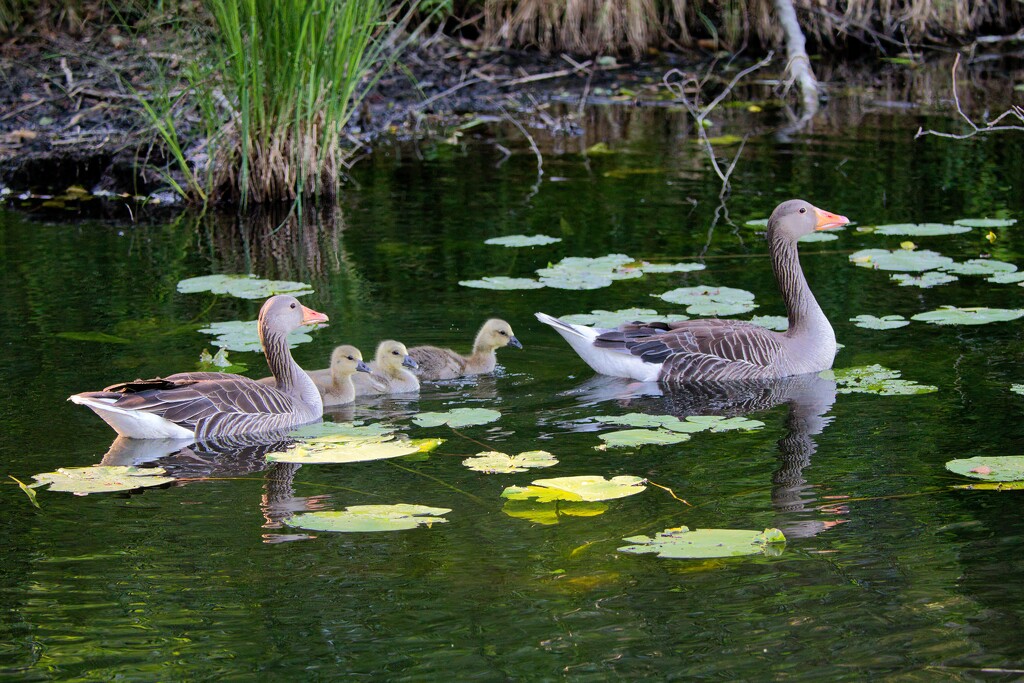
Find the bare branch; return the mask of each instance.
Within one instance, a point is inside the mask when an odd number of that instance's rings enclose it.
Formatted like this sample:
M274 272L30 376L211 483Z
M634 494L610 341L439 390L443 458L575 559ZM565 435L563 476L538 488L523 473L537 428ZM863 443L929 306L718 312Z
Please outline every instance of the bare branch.
M996 125L1005 118L1014 117L1024 123L1024 108L1017 105L1013 105L993 120L985 123L984 127L980 127L963 111L958 94L957 71L960 62L961 54L957 53L952 68L952 92L956 110L959 115L970 128L968 133L962 134L948 133L920 128L915 134L914 138L916 139L925 135L933 135L939 137L955 139L967 139L979 134L984 134L992 132L1013 130L1024 131L1024 126L1012 125Z

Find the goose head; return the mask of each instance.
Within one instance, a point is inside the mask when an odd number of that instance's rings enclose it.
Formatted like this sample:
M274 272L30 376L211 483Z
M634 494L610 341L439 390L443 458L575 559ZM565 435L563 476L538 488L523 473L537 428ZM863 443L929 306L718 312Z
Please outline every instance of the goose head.
M409 356L408 351L405 345L394 340L384 340L378 345L375 356L375 360L379 370L389 375L394 375L401 371L402 367L411 368L417 368L418 365L414 359Z
M328 322L328 316L304 306L294 297L289 295L276 295L271 297L265 302L260 311L258 328L261 338L267 334L286 335L301 326Z
M770 216L768 223L768 233L770 238L774 235L779 235L794 242L803 236L817 231L833 229L850 223L848 218L818 208L803 200L789 200L778 205Z
M361 352L356 347L349 345L343 345L335 348L332 353L330 366L332 378L345 377L353 374L356 372L371 372L370 367L363 361Z
M479 350L490 351L507 346L522 350L522 345L514 335L511 327L505 320L493 318L486 321L479 331L475 345Z

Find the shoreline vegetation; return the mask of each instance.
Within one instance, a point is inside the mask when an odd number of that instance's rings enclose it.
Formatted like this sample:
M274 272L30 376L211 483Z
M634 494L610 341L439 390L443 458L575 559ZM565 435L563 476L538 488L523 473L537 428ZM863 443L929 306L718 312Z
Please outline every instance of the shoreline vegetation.
M706 116L743 82L736 74L771 81L788 119L774 132L791 136L814 121L823 95L815 72L871 55L872 62L916 68L931 54L967 53L965 69L980 55L1019 54L1024 47L1024 4L1013 0L983 2L915 0L820 4L802 0L751 0L700 4L677 0L423 0L307 0L200 0L165 3L152 0L0 0L0 72L0 193L74 184L89 193L129 193L198 205L238 205L329 200L375 135L422 135L431 129L452 138L487 118L511 123L528 141L541 169L542 155L520 114L538 101L534 90L573 81L579 109L610 91L611 99L686 107L703 135ZM709 141L706 149L727 193L728 183ZM683 73L684 90L653 74ZM1009 108L1003 123L1024 123L1020 108ZM645 94L620 83L644 83ZM957 112L970 123L956 96Z

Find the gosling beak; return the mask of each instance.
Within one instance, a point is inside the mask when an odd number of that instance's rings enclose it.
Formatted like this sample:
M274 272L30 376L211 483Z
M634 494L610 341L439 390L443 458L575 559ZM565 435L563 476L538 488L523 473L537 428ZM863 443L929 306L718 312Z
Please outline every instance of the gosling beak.
M372 372L371 368L365 361L359 360L356 366L356 370L359 372L365 372L369 373Z
M817 222L815 228L817 231L833 229L847 224L851 221L844 216L819 209L815 207L814 210L817 216Z
M508 346L517 349L522 349L523 347L522 343L513 335L509 337Z
M407 355L403 360L402 365L406 367L414 369L418 368L418 364L412 357Z
M309 325L319 323L326 323L330 320L327 315L318 312L304 306L301 306L303 315L301 323L303 325Z

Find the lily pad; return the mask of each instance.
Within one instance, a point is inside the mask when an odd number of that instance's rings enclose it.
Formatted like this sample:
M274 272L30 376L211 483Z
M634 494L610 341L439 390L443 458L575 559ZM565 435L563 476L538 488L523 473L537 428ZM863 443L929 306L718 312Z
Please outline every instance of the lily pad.
M315 439L325 441L335 438L342 440L353 437L367 437L384 436L395 431L396 427L381 423L374 423L366 425L359 425L352 423L337 423L326 421L303 426L289 432L289 436L301 439Z
M605 443L605 447L635 447L647 445L669 445L683 442L690 439L689 434L665 429L630 429L603 433L598 435Z
M788 318L784 316L775 316L766 315L762 316L753 316L749 322L756 325L777 331L786 331L788 328Z
M821 378L834 380L837 385L837 393L845 394L852 393L862 393L884 395L911 395L931 393L938 391L937 387L929 385L921 385L911 381L900 379L901 375L900 371L890 369L880 365L875 365L828 370L819 374Z
M1016 272L1018 268L1013 264L992 259L971 259L962 263L953 263L941 268L943 271L960 275L980 275L993 276L999 274L1007 274Z
M899 328L910 324L910 321L899 315L888 315L880 317L866 314L862 314L850 319L856 326L867 329L883 330Z
M668 273L691 272L703 270L707 267L703 264L697 263L654 264L643 261L640 268L644 274L659 273Z
M925 322L940 325L977 325L1014 320L1024 316L1024 309L1004 309L980 307L974 307L960 308L952 306L944 306L939 309L913 315L912 320Z
M1012 392L1020 394L1024 394L1024 384L1014 384L1010 386Z
M857 266L881 270L909 272L918 272L936 269L953 263L953 259L929 250L910 250L902 249L893 251L882 249L866 249L855 252L849 256L849 260Z
M1017 219L976 218L975 218L955 219L954 224L968 227L987 228L1009 227L1016 223Z
M804 243L825 242L839 240L838 236L832 232L816 232L804 235L799 238L797 242Z
M448 509L408 504L372 505L349 506L343 511L326 511L298 514L284 521L291 526L313 531L356 532L399 531L448 522L441 516L452 511Z
M756 228L766 228L768 224L769 218L761 218L759 219L754 219L748 220L743 224L747 227Z
M231 361L228 357L228 349L224 348L220 348L215 354L211 355L208 350L204 349L200 354L199 361L197 365L198 370L204 372L221 372L237 374L241 374L247 370L247 365Z
M623 475L606 479L600 476L587 475L534 480L529 487L508 487L502 492L502 497L512 500L535 499L542 502L558 500L567 501L603 501L635 495L646 490L646 480L635 476Z
M603 329L611 329L623 324L640 321L645 322L671 322L688 320L689 316L678 314L659 315L654 309L630 308L615 311L595 310L588 314L576 314L561 316L562 320L575 324L588 325Z
M596 416L595 420L601 422L627 425L637 427L649 427L658 428L684 434L706 431L720 432L739 429L748 430L758 429L764 426L763 422L742 417L725 418L721 416L707 415L687 416L684 421L673 415L654 415L642 413L628 413L623 415L613 416ZM643 430L627 430L623 432L615 432L600 436L604 438L612 434L620 434L625 435L630 431L645 431ZM616 445L639 445L632 443L613 444ZM630 439L630 436L623 436L622 439Z
M198 331L202 333L213 335L215 337L210 343L215 346L231 351L244 352L258 352L262 350L258 334L258 321L234 321L214 322ZM287 335L287 341L290 348L300 344L312 341L312 337L304 332L296 330Z
M544 284L529 278L515 278L500 276L487 277L477 280L469 280L459 281L459 285L467 287L496 290L523 290L544 288Z
M749 431L762 428L765 424L761 421L738 416L729 418L711 415L701 415L697 416L688 416L685 421L686 431L690 432L707 430L715 433L738 430ZM692 425L699 427L699 429L693 429Z
M549 467L558 463L557 457L546 451L538 450L523 452L514 456L499 452L493 451L479 453L473 457L463 460L463 465L473 470L488 473L513 473L527 471L528 469Z
M487 239L484 243L490 245L495 245L507 247L526 247L547 245L562 241L561 238L557 238L544 235L534 235L530 236L522 235L512 235Z
M676 528L671 528L657 534L653 538L646 536L636 536L623 539L632 545L617 548L621 552L636 554L656 553L658 557L677 559L719 558L769 553L772 545L777 551L778 545L786 542L785 536L779 529L771 528L760 532L749 530L721 529L703 529L691 530L684 526Z
M986 281L999 284L1011 284L1024 282L1024 272L1011 272L1007 273L998 273L986 278Z
M963 225L952 225L937 223L923 223L917 224L907 223L876 226L875 234L921 237L950 235L968 232L973 228Z
M421 413L414 417L412 421L422 427L432 427L447 424L452 428L485 424L498 420L501 416L500 412L495 410L479 408L457 408L446 412L431 412Z
M174 477L162 476L166 471L162 468L140 468L133 466L92 466L75 468L60 468L54 472L32 475L37 483L32 486L50 485L49 491L60 491L83 495L94 493L131 490L139 488L158 486L175 481Z
M679 288L657 295L653 295L671 303L687 305L687 313L700 316L715 315L733 315L751 311L758 306L754 302L754 294L745 290L727 287L718 288L703 286L691 287Z
M441 441L436 439L412 440L400 440L391 435L385 436L354 436L345 438L338 436L307 440L295 444L284 451L267 454L266 459L270 462L283 462L309 464L332 464L362 462L393 458L431 450L437 447Z
M310 285L300 282L261 279L251 274L217 274L186 279L179 282L176 289L181 293L190 293L209 292L220 295L228 295L246 299L264 299L277 294L288 294L297 297L312 293L313 289Z
M502 509L506 515L516 518L524 519L537 523L548 525L558 524L562 516L581 517L590 517L602 514L610 508L606 503L598 502L553 500L546 502L530 499L506 501Z
M920 276L913 276L906 273L894 273L889 278L896 282L901 286L915 286L921 288L929 288L950 283L959 280L956 276L947 273L935 271L923 272Z
M587 257L566 257L557 263L536 271L543 285L552 288L575 290L588 290L606 287L616 280L638 278L644 273L638 268L625 268L636 261L633 258L623 254L611 254L606 256L593 258Z
M946 469L961 475L982 480L1003 482L1024 481L1024 456L980 456L964 459L956 459L949 461L945 464Z

